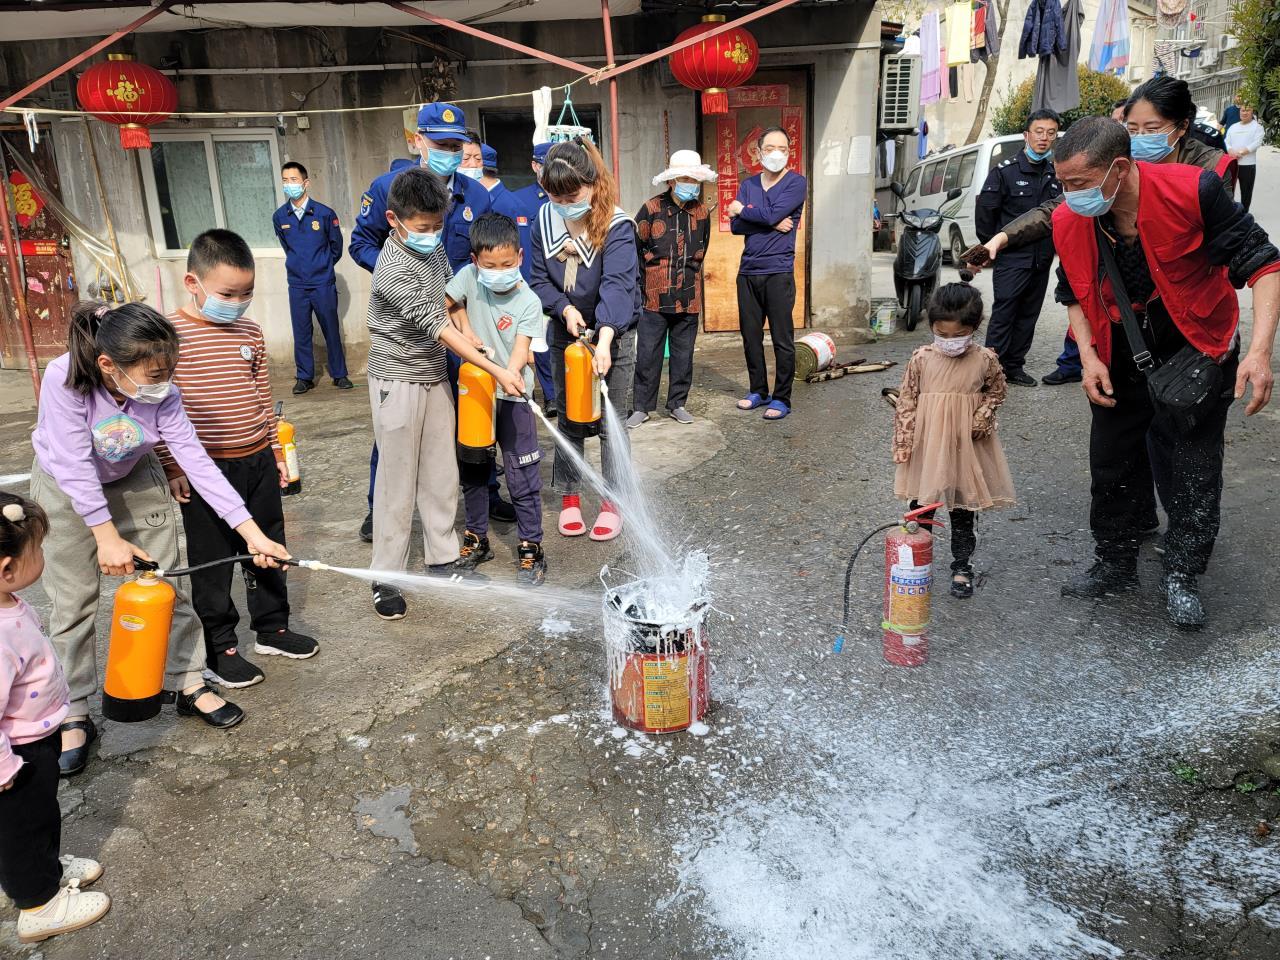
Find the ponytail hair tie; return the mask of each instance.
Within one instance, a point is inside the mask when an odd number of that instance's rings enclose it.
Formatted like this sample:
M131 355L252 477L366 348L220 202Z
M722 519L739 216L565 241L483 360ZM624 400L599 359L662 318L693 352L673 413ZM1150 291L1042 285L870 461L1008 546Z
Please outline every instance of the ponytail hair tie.
M5 519L13 523L19 523L26 519L25 509L19 503L8 503L0 511Z

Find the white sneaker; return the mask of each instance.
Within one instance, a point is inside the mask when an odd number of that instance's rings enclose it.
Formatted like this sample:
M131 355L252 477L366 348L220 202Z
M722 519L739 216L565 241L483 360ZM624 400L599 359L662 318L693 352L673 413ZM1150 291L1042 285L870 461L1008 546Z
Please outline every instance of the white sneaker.
M111 900L106 894L96 892L84 893L79 890L79 881L73 879L56 894L54 898L42 907L21 911L17 924L18 940L23 943L34 943L43 941L51 937L81 929L95 923L110 910Z
M91 859L64 855L59 858L63 868L60 884L65 886L74 880L79 882L81 888L86 887L94 882L102 876L103 870L101 864Z

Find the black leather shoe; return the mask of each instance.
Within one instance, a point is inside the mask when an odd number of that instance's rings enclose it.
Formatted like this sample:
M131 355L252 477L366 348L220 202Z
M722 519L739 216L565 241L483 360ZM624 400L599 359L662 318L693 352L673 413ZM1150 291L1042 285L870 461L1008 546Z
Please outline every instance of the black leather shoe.
M350 390L354 388L352 381L346 377L342 377L333 379L333 386L340 390Z
M61 777L70 777L81 773L86 769L89 757L89 749L97 737L97 730L91 719L85 718L65 722L60 725L59 732L70 730L83 730L86 734L86 741L82 746L61 751L59 758L59 773Z
M307 380L297 379L292 390L293 395L298 396L310 391L315 388L314 380Z
M1138 586L1137 566L1125 566L1108 561L1099 560L1092 565L1087 572L1071 580L1061 588L1061 596L1085 599L1097 599L1108 595L1129 591Z
M1053 386L1081 382L1083 377L1080 373L1068 374L1062 372L1061 369L1056 369L1040 379L1043 384Z
M1165 596L1167 613L1174 625L1183 630L1199 630L1205 625L1207 618L1199 595L1197 579L1194 575L1176 572L1164 573L1161 584L1161 589Z
M950 588L950 594L957 599L967 599L972 598L974 593L973 574L972 570L959 570L953 572Z
M373 543L373 515L371 511L366 517L362 523L359 532L360 540L366 543Z
M222 706L211 712L204 712L196 707L195 701L205 694L214 692L208 685L202 685L190 695L178 692L175 699L177 713L181 716L197 716L210 726L223 729L235 726L244 719L244 711L235 704L227 701Z
M1010 384L1027 387L1032 387L1036 386L1036 380L1023 370L1006 373L1007 382Z

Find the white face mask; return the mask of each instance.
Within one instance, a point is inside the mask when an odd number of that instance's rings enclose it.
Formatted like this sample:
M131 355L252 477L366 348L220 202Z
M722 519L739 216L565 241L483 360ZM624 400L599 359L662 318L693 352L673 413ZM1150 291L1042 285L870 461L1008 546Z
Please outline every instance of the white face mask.
M972 334L959 337L947 338L935 334L933 340L935 348L940 352L949 357L958 357L964 353L972 340Z
M172 381L164 381L156 384L140 385L121 370L121 375L132 384L136 392L131 395L126 392L121 385L118 377L113 376L118 391L129 399L146 404L158 404L164 401L170 393L172 386Z
M770 152L762 155L761 162L765 169L773 173L779 173L787 166L788 159L786 154L777 152Z

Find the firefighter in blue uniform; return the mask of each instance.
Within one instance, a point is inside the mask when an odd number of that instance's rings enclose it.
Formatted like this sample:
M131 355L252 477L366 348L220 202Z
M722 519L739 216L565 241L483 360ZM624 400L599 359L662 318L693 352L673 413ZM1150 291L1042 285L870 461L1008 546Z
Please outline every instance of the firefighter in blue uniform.
M457 105L436 102L424 105L419 111L416 141L422 167L444 178L454 198L445 219L443 244L452 268L457 271L471 261L470 224L490 209L488 193L478 182L458 173L462 160L463 145L470 141L465 125L465 114ZM405 164L397 159L388 172L375 179L361 198L360 207L348 248L353 259L371 273L390 230L386 217L387 197L392 182ZM495 477L490 484L490 511L493 519L509 522L515 519L514 507L499 496ZM361 539L371 543L373 491L379 453L374 445L371 455L368 500L369 510L360 530ZM451 372L456 379L456 367L451 365Z
M1054 256L1052 237L1003 254L996 263L993 279L994 296L984 344L998 355L1009 384L1036 386L1036 380L1025 372L1024 365L1044 299ZM991 171L975 204L975 231L980 243L985 243L1020 215L1060 196L1061 190L1055 174L1051 152L1060 126L1058 115L1051 110L1035 110L1024 125L1024 149Z
M281 175L286 201L273 215L274 231L286 255L286 272L295 350L296 381L292 393L302 395L315 387L312 319L313 313L320 326L326 346L328 372L337 388L347 390L353 386L348 377L339 319L335 267L342 254L342 236L338 216L332 209L314 200L309 194L310 183L306 167L292 160L282 166Z
M514 199L516 208L515 218L518 227L523 253L521 271L526 284L530 279L530 270L532 259L532 232L536 226L540 209L549 199L539 182L544 162L552 143L544 142L533 146L531 165L535 178L534 183L515 191L508 191L507 195ZM548 416L553 416L556 409L556 396L549 351L535 353L535 366L538 383L542 391Z

